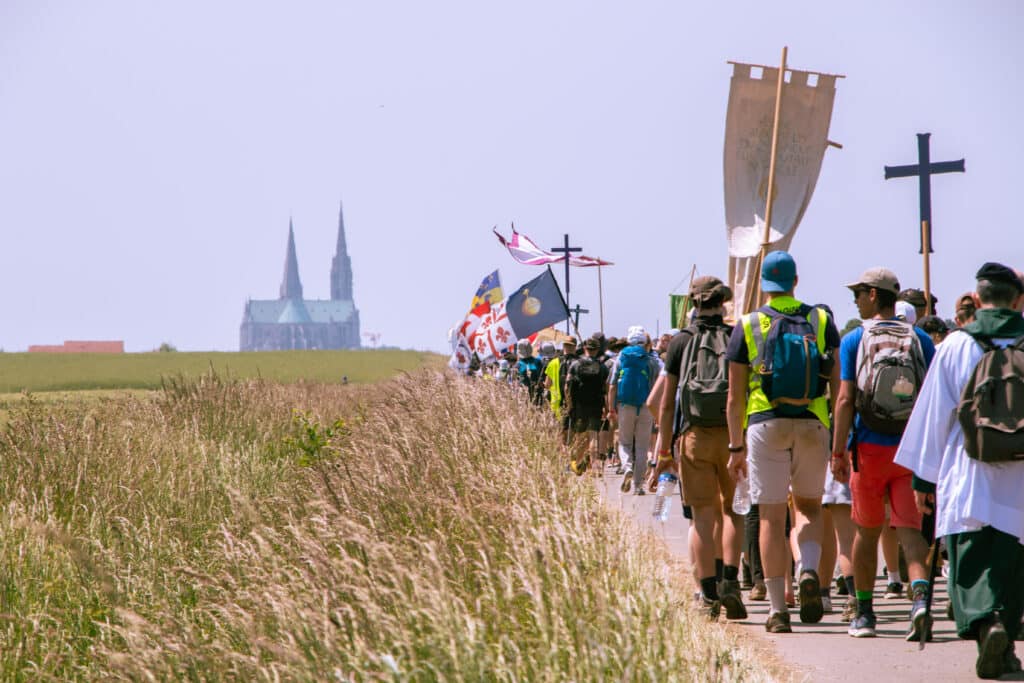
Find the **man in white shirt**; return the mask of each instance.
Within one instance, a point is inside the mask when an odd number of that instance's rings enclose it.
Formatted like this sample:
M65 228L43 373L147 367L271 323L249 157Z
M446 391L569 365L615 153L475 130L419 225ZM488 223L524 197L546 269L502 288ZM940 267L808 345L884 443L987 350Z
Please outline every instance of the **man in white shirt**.
M912 471L917 507L936 509L936 536L945 536L950 559L949 591L956 618L958 635L978 641L977 675L981 678L997 678L1003 674L1022 670L1012 644L1021 626L1024 598L1024 460L984 462L969 456L957 411L964 391L985 351L977 338L1004 348L1024 336L1024 283L1012 269L997 263L987 263L977 272L977 309L975 321L946 339L938 348L894 460ZM1024 404L1013 409L1024 411Z

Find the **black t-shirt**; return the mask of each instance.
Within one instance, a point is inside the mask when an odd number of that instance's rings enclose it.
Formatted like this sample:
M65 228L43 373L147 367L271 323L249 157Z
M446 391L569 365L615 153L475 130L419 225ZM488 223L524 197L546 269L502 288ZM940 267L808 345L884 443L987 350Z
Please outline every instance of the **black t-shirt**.
M749 366L750 360L742 322L735 325L731 335L726 353L727 360ZM840 343L840 335L831 317L826 316L825 339L825 348L832 351L833 356L838 363L837 352ZM755 424L779 417L773 409L752 414L748 419L748 424ZM809 313L812 307L801 303L798 309L785 312L805 316ZM808 410L796 417L800 419L819 419L810 411ZM763 313L771 307L767 305L757 310Z

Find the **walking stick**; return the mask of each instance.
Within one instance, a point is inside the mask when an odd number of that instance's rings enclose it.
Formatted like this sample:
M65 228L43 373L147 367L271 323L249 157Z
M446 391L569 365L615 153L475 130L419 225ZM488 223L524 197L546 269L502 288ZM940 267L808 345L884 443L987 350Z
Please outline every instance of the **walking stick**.
M932 600L934 593L934 584L937 574L938 560L940 544L940 538L935 536L929 559L929 590L926 599L926 603L925 616L920 635L919 646L919 651L924 649L927 638L934 620L931 615Z

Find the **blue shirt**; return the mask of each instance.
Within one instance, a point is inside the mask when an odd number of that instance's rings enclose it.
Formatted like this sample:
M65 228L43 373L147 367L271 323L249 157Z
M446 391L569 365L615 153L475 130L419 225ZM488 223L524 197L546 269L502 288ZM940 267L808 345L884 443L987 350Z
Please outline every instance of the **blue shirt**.
M864 331L864 327L858 327L844 336L841 341L840 350L841 380L857 382L857 354ZM863 425L859 414L855 414L853 428L859 443L866 443L890 446L899 445L902 435L884 434L876 432ZM913 329L917 336L921 345L926 368L930 366L935 353L935 347L930 335L914 325Z

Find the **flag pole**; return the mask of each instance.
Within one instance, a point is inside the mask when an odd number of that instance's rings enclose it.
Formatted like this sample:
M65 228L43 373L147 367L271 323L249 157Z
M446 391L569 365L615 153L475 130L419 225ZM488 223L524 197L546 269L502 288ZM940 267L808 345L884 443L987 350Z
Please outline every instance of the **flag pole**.
M782 93L787 62L788 46L783 46L781 60L777 81L776 96L771 144L769 172L766 196L765 224L763 238L755 273L755 296L747 307L748 311L756 307L755 303L759 304L761 296L760 281L760 271L770 243L770 233L773 205L779 129L781 116Z
M924 291L926 303L926 315L933 315L930 285L930 261L929 254L931 247L929 237L928 220L922 220L922 230L923 264L924 272Z
M599 298L599 320L601 333L604 334L603 317L603 298L602 275L602 265L599 264L597 268L598 272Z
M685 322L689 313L691 301L690 294L692 291L692 286L696 271L696 264L692 265L687 292L682 319L679 323ZM686 325L681 325L680 329L685 326Z

